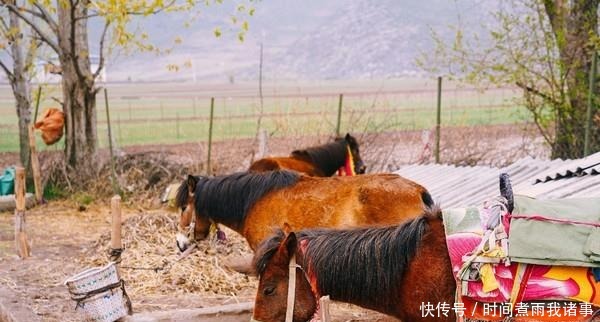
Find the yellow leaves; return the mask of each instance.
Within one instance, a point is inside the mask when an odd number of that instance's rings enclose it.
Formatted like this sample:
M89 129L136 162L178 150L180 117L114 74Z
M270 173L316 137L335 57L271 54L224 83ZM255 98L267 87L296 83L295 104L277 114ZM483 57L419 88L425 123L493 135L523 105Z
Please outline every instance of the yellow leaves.
M174 72L178 72L180 69L180 67L178 65L174 64L167 64L167 66L166 67L168 71Z
M222 33L219 27L216 27L213 32L214 32L215 37L219 38L222 34Z

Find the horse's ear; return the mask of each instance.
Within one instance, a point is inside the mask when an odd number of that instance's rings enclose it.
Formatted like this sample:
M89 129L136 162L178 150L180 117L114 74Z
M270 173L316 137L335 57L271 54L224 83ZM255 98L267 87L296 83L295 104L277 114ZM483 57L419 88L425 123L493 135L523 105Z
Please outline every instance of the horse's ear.
M345 140L347 142L350 144L356 144L356 139L351 135L349 134L351 133L346 133Z
M195 176L191 175L188 175L187 180L188 187L188 191L189 193L193 193L195 190L198 180Z
M286 222L283 225L282 230L284 231L285 235L287 235L291 233L292 231L292 229L290 225Z
M295 233L293 232L289 232L286 236L286 237L282 242L280 245L279 249L279 253L284 257L288 259L295 253L297 245L297 238Z

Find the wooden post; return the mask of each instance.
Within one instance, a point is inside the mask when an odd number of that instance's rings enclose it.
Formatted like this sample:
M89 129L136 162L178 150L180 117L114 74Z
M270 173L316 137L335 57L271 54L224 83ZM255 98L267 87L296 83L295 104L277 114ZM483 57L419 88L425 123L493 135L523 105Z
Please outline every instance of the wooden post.
M441 118L441 102L442 80L442 76L438 77L437 100L437 110L435 140L435 162L438 163L440 162L440 152Z
M589 86L588 103L586 113L586 119L584 137L584 157L587 157L590 153L590 140L591 134L592 114L592 110L595 110L594 99L594 91L596 83L597 63L597 53L595 50L592 56L592 60L591 69L589 73Z
M31 166L33 174L35 193L36 200L39 205L43 202L43 190L41 181L41 177L39 161L36 148L35 136L34 129L34 125L30 124L28 128L29 134L29 144L30 150Z
M336 127L336 136L339 137L340 135L341 124L341 120L343 101L343 94L340 94L339 96L338 111Z
M116 179L115 161L114 156L113 140L112 133L110 118L109 107L108 97L106 88L104 88L104 94L106 114L107 127L109 147L110 158L111 172L111 182L114 194L120 194L120 188Z
M320 307L319 305L320 310L321 320L323 322L330 322L331 320L330 314L329 312L330 296L329 295L325 296L324 296L319 299Z
M118 194L112 197L111 202L112 225L111 236L111 250L122 250L121 227L121 198ZM116 261L120 258L111 258L112 261Z
M24 259L30 256L30 247L27 240L26 228L25 213L26 202L25 195L26 188L25 185L25 169L22 167L16 167L15 186L15 201L16 205L15 214L15 242L16 250L20 258Z
M260 159L265 157L267 153L267 148L268 134L266 129L261 129L259 130L258 139L258 151L256 157L256 159Z
M208 143L207 162L207 166L206 171L207 175L210 175L211 171L211 157L212 141L213 127L214 107L214 97L211 98L210 114Z

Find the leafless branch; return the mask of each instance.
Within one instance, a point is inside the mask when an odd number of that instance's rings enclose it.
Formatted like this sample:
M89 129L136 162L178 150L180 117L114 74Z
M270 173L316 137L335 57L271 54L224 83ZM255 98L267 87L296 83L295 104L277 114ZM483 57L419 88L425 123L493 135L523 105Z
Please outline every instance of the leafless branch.
M0 62L0 67L3 69L12 84L14 81L14 76L13 74L7 66L1 61Z
M15 14L22 20L31 27L40 38L43 41L57 53L61 52L58 45L55 41L53 41L51 37L41 30L37 24L36 24L30 19L23 14L19 9L19 8L11 4L9 4L4 0L2 0L2 4L4 4L9 10Z
M107 21L106 20L104 27L100 40L99 49L99 61L97 69L93 74L93 78L96 79L104 67L105 60L104 53L104 46L108 28L111 22Z
M544 93L543 93L535 88L526 85L520 82L516 82L516 85L520 88L531 94L533 94L537 96L554 105L560 105L560 102L557 101L551 97Z
M58 25L57 23L52 16L44 6L40 5L37 1L33 1L33 5L39 10L40 18L46 22L56 34L58 31Z

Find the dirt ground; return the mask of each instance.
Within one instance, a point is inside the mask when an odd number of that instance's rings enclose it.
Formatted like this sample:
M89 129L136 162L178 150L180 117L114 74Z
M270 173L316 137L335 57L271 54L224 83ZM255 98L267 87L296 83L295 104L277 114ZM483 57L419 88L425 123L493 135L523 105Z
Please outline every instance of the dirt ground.
M99 266L107 263L107 256L101 249L108 249L108 243L98 243L99 239L108 241L110 229L110 208L106 205L94 204L84 211L79 211L77 203L60 201L36 207L27 212L27 228L33 256L23 261L17 257L14 250L13 213L0 213L0 283L18 295L20 304L29 308L44 321L77 321L81 319L74 311L75 302L70 299L67 288L63 284L65 279L93 265ZM216 254L207 254L202 249L182 260L180 273L146 271L142 272L122 269L135 312L142 312L168 309L195 308L252 301L257 283L256 279L250 278L221 266L224 276L232 280L243 280L243 283L231 282L238 285L234 291L226 286L202 289L197 287L193 292L183 279L189 278L193 285L192 274L197 274L200 279L219 279L198 263L205 259L215 259L227 253L226 248L242 248L241 254L250 254L240 237L228 231L228 244L219 246ZM333 306L331 311L336 321L394 321L380 314L341 304ZM161 246L163 254L173 260L177 255L173 230L172 242ZM158 254L142 254L134 248L124 251L122 266L127 266L135 262L127 252L134 252L143 257ZM138 210L124 209L123 218L125 222L141 214ZM168 210L156 210L141 215L159 214L174 217ZM147 263L137 262L140 267L156 265L150 258ZM128 231L124 228L124 238L126 248ZM184 275L175 278L179 273Z
M165 169L160 175L148 174L147 165L134 164L120 174L122 186L133 191L126 201L123 213L125 250L122 265L139 268L122 270L135 312L185 308L193 308L252 301L257 285L256 280L228 269L223 263L228 257L251 254L248 247L239 235L229 231L227 244L217 244L213 241L202 242L195 253L164 271L151 270L177 258L174 234L174 224L177 215L158 202L161 190L185 171L203 174L206 170L203 160L206 150L205 144L189 143L169 146L143 146L123 148L120 154L125 156L140 154L180 165L182 170ZM8 288L18 296L19 303L29 308L44 321L78 321L78 316L74 312L75 303L70 298L63 281L88 267L106 265L110 226L109 190L100 188L88 188L96 193L92 202L83 206L78 198L71 196L39 206L27 211L27 228L33 256L26 260L17 259L14 251L13 212L0 213L0 285ZM540 140L528 129L513 125L476 128L446 129L442 141L442 161L464 165L485 164L501 166L525 156L545 157L547 152ZM362 156L371 171L393 171L403 164L429 162L434 158L431 152L432 140L420 131L373 134L360 136ZM252 140L215 142L211 173L223 174L245 169L249 164L255 146ZM344 304L335 304L331 310L335 321L394 321L382 315ZM306 138L269 139L268 150L271 155L286 155L293 149L326 141L330 138ZM0 168L17 163L17 153L2 153L0 157ZM49 164L57 153L45 152L40 157L42 166ZM143 181L138 185L131 184L134 180ZM107 155L106 151L101 151L101 159Z

